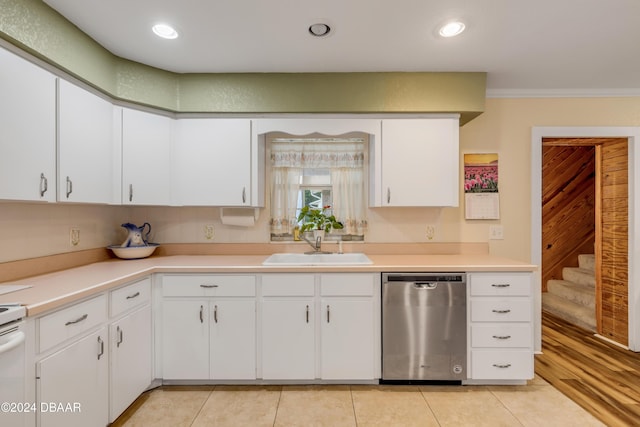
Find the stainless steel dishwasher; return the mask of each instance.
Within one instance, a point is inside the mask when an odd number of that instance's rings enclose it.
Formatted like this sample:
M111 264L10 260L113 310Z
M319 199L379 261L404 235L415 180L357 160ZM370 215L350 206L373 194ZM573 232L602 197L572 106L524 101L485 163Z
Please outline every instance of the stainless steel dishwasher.
M383 273L382 278L382 382L458 382L467 378L466 297L466 273Z

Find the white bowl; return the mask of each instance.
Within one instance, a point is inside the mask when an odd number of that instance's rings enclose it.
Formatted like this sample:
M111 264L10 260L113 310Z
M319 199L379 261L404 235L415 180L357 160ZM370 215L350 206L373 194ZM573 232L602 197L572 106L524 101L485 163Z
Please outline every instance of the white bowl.
M145 258L151 255L159 245L159 244L150 243L146 246L124 247L117 245L107 246L118 258L125 259L138 259Z

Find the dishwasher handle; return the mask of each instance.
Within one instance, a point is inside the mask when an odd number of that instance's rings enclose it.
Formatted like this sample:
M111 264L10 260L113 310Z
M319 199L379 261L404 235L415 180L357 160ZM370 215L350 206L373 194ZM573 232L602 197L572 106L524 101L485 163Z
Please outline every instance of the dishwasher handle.
M438 283L436 282L414 282L413 285L414 288L422 290L434 290L438 287Z

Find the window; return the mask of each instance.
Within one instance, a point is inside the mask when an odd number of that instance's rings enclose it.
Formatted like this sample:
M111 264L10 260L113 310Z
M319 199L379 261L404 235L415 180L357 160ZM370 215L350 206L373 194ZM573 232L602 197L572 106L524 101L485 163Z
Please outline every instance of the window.
M333 230L325 239L362 240L366 228L365 161L366 138L269 138L271 153L271 240L293 240L295 227L298 226L297 217L302 207L307 206L317 209L330 206L329 210L345 227L341 230Z

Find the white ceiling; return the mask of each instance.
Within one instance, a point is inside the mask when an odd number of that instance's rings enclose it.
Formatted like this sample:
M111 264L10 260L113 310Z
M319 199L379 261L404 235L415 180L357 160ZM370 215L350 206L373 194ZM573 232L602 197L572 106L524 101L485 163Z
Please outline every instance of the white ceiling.
M483 71L488 73L487 87L489 95L548 94L640 94L640 0L280 0L43 0L114 54L152 66L180 73L215 72L357 72L380 71ZM438 25L452 18L463 19L467 26L466 32L456 38L444 39L436 35ZM150 27L157 22L171 23L182 34L177 40L161 40L152 33ZM308 27L317 22L328 23L333 29L331 36L323 38L309 36Z

